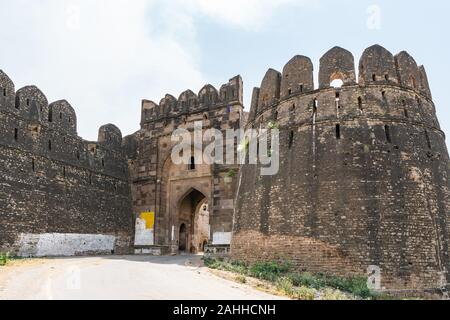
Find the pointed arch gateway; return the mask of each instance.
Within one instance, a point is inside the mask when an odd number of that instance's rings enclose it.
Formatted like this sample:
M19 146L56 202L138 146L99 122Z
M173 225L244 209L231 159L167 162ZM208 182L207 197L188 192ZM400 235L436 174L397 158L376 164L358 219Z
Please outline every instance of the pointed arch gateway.
M174 164L168 155L165 159L160 183L158 185L158 190L161 202L158 202L159 214L157 217L156 238L159 245L169 245L171 254L184 253L197 253L201 252L205 242L210 243L210 211L213 207L212 199L214 198L214 178L211 166L205 163L197 163L194 170L185 164Z
M194 188L190 188L188 192L183 195L177 205L177 217L178 222L176 225L179 231L177 243L179 252L192 253L198 253L203 251L204 243L209 241L210 236L209 219L209 209L208 198L201 192Z

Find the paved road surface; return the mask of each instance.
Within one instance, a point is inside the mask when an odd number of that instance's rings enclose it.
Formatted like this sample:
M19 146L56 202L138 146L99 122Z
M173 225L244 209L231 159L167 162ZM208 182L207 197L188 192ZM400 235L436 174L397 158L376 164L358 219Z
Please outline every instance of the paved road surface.
M114 300L118 299L125 300L135 299L140 300L159 300L164 299L187 300L269 300L278 298L246 286L222 279L213 275L205 268L200 267L200 256L152 257L120 256L112 257L68 258L24 261L5 267L0 267L0 299L25 299L29 300L38 299L52 300L83 299L92 300L101 299Z

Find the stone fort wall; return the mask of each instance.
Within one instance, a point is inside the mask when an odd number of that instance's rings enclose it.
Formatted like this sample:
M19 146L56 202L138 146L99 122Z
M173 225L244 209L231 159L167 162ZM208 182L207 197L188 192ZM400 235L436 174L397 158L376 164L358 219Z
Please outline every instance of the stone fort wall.
M282 73L271 69L266 73L260 88L254 89L248 128L266 127L270 121L278 123L280 130L280 170L277 176L260 176L258 166L245 165L241 169L231 253L233 259L248 262L275 260L292 261L300 271L329 272L342 275L355 274L365 275L370 265L381 268L381 287L388 289L421 290L442 287L449 283L449 214L450 210L449 185L449 158L444 135L440 128L424 67L418 65L408 53L402 52L395 56L381 46L375 45L364 52L359 64L359 77L357 81L353 54L336 46L320 59L319 89L315 89L313 78L313 66L309 57L297 56L287 63ZM344 83L341 88L332 87L331 82L338 79Z
M27 256L46 255L72 255L95 253L129 252L133 235L133 223L131 215L131 195L129 183L127 162L122 147L122 136L120 130L113 125L107 125L100 128L98 142L85 141L77 136L77 118L74 110L67 101L59 101L49 104L44 94L36 86L28 86L16 91L14 84L6 74L0 71L0 246L0 251Z
M142 104L141 130L126 138L124 143L128 154L132 184L133 206L134 217L138 220L144 213L151 213L154 217L154 224L151 229L147 243L136 247L148 248L155 246L163 247L167 250L177 251L179 240L178 230L181 222L180 203L191 191L198 191L205 197L209 207L210 236L209 245L230 245L236 188L236 174L239 169L237 164L196 165L195 170L191 170L185 165L173 165L171 158L172 151L177 142L172 141L172 133L177 129L187 129L193 135L195 123L202 123L203 131L213 128L221 130L225 138L225 129L240 129L244 118L243 105L243 84L240 76L236 76L218 90L211 85L206 85L196 94L190 90L183 92L178 99L168 94L158 104L145 99ZM232 144L237 151L237 141L224 141L224 153L227 144Z

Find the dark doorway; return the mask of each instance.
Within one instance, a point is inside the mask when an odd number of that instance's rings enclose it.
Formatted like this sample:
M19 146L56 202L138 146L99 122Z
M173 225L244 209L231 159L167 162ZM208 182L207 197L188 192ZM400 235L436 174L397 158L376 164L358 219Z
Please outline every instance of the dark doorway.
M179 250L182 252L186 252L187 246L187 229L185 224L183 223L180 228L179 239Z
M180 227L179 232L178 246L180 252L198 253L203 251L203 241L209 241L210 233L209 205L207 199L204 194L193 188L188 194L184 196L178 208L178 222Z

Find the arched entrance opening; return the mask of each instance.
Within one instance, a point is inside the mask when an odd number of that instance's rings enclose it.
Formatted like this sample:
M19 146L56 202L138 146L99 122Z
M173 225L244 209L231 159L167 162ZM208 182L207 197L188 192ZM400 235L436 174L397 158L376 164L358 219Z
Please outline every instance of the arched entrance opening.
M188 240L187 237L187 231L186 224L183 223L180 228L179 235L179 250L183 252L186 251L187 247Z
M179 233L178 246L180 252L191 253L196 253L203 252L205 243L208 243L210 235L209 214L209 207L207 199L205 195L194 188L181 200L178 211Z

